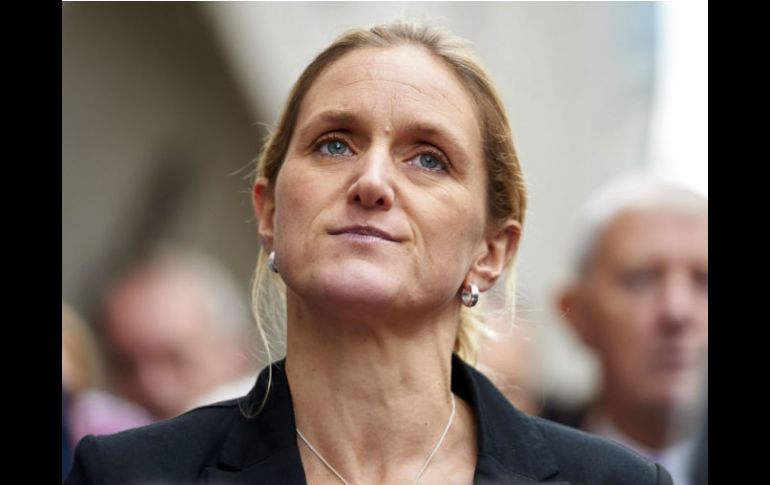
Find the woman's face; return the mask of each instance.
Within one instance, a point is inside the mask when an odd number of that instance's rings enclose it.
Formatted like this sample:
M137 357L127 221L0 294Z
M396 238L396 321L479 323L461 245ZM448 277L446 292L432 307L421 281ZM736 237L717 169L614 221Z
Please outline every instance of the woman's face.
M338 304L352 310L401 309L410 312L448 307L458 303L457 293L463 283L475 283L484 289L483 282L473 280L472 265L485 254L486 172L483 161L482 139L474 102L448 68L420 47L406 46L386 49L370 48L356 50L339 59L320 75L303 100L283 165L278 174L272 199L260 212L260 230L268 248L275 249L278 268L289 290L303 299Z

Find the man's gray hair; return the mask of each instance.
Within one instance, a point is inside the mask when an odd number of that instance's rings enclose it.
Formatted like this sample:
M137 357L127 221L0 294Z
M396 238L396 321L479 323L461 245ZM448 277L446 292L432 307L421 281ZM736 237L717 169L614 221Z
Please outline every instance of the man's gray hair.
M158 270L186 276L196 285L209 322L224 336L239 339L251 334L252 328L246 288L241 286L225 265L213 257L199 251L166 243L158 246L139 266L151 271Z
M581 208L575 221L573 243L570 249L570 268L574 276L580 276L588 267L600 238L610 223L622 213L632 210L659 209L669 209L673 211L708 213L708 198L682 185L662 179L654 175L643 173L630 173L612 180L593 193Z

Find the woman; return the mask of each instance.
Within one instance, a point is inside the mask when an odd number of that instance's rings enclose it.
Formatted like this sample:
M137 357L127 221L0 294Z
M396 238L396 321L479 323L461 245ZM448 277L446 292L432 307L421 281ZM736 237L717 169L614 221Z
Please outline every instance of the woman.
M525 190L505 111L488 75L462 41L441 30L397 23L347 33L322 52L305 70L294 87L277 127L268 137L258 162L253 199L263 245L253 291L258 325L264 339L269 321L286 320L286 358L268 366L247 398L206 406L160 424L104 438L87 437L78 445L73 473L66 483L182 483L535 484L668 484L667 471L616 445L518 412L485 377L465 362L474 362L480 317L472 307L513 263L524 219ZM275 294L285 303L285 313L269 305Z

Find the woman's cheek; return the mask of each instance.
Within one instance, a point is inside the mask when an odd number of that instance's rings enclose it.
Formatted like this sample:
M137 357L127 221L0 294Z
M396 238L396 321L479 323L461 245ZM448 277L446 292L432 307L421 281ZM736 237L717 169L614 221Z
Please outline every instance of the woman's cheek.
M281 236L292 238L301 233L308 217L307 210L315 205L310 198L315 193L308 177L302 177L301 172L295 169L296 164L287 161L280 174L277 182L276 199L276 205L277 225L280 229Z

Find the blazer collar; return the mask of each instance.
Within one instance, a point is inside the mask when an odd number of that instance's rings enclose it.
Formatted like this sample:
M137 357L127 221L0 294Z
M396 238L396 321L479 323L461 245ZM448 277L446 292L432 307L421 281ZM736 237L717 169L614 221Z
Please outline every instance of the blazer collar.
M296 441L296 428L288 380L284 370L285 358L272 364L261 371L254 387L246 396L238 400L236 410L237 416L223 445L217 468L206 468L202 477L204 483L223 484L252 484L267 485L290 484L305 485L306 481ZM269 380L270 391L261 411L254 418L244 418L243 411L250 415L256 414L263 402Z
M530 485L538 483L558 473L558 467L546 441L533 421L512 405L487 378L453 353L452 360L452 391L470 404L474 408L478 431L478 458L474 480L475 485L490 484ZM237 408L238 415L223 445L218 467L208 467L201 478L212 483L306 484L297 443L292 401L283 359L271 364L272 372L271 390L262 410L256 417L247 420ZM238 401L239 407L253 414L262 402L269 377L267 366L260 374L254 387L248 395ZM569 485L564 482L548 482L554 484Z
M474 480L474 484L534 484L558 474L558 466L547 442L533 420L512 405L504 395L482 374L453 353L452 360L452 391L467 401L474 409L478 431L478 458ZM568 485L567 482L547 482L553 485Z

